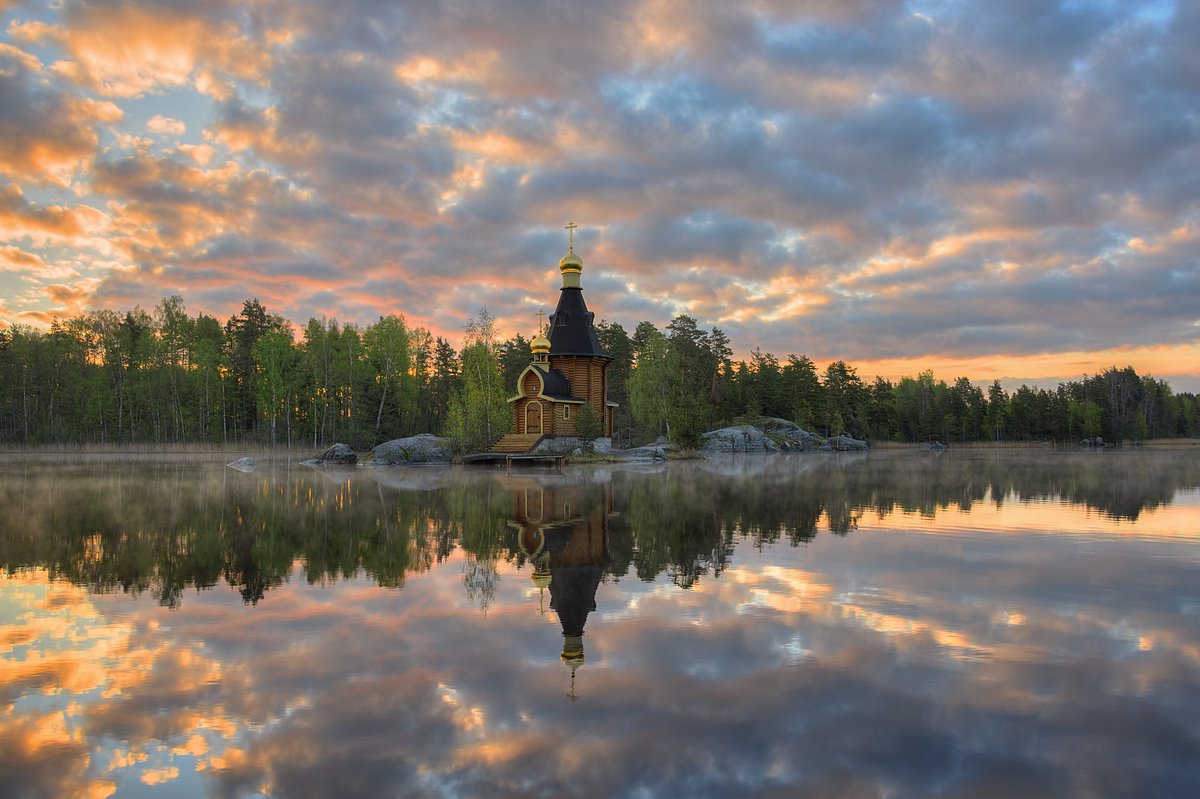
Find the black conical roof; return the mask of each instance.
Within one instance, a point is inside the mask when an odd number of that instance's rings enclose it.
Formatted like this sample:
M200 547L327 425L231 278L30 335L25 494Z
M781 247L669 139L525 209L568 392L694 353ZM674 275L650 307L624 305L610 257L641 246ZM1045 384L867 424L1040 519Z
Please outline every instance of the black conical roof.
M562 287L556 312L549 317L549 328L546 334L551 343L550 355L576 355L608 357L601 345L593 325L594 314L588 311L582 295L582 290L577 287Z

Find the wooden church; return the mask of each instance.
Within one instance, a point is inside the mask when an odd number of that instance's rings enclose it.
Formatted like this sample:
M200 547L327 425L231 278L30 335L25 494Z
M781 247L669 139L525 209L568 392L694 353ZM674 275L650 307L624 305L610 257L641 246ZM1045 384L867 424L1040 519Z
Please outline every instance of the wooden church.
M508 400L513 409L513 432L499 440L489 450L493 452L527 453L544 437L575 436L578 417L586 407L600 422L603 437L613 434L613 414L616 404L607 400L607 368L613 359L603 350L594 327L594 314L586 307L580 283L583 261L573 250L573 234L577 226L572 222L565 227L569 232L569 250L559 261L562 283L556 311L550 315L545 331L540 329L531 343L531 361L518 378L515 395Z

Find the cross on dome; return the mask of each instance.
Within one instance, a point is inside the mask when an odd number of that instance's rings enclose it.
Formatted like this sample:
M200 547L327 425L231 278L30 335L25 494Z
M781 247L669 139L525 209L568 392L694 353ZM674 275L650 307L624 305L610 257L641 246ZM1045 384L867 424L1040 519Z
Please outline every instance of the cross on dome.
M573 221L569 221L567 225L563 228L568 230L569 234L569 252L573 253L573 233L579 226L575 223Z

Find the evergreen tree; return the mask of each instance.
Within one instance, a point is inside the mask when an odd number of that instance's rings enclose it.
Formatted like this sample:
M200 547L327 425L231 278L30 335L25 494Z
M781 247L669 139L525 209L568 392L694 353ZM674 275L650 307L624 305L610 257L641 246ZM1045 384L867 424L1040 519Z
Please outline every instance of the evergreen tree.
M628 389L629 378L632 372L634 359L634 348L633 341L621 325L602 320L595 326L598 338L606 354L613 358L606 371L608 399L618 404L614 417L615 434L623 439L630 434L633 418L631 410Z
M253 356L253 347L260 337L270 331L281 332L285 325L281 317L269 313L256 297L244 301L242 311L229 319L225 325L224 362L230 371L232 380L231 393L227 403L229 409L232 429L243 436L254 431L256 418L255 371Z

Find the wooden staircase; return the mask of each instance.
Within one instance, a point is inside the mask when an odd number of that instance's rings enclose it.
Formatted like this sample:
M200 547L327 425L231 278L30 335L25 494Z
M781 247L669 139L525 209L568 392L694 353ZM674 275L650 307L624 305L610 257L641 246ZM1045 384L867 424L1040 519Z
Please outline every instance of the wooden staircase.
M540 434L522 434L510 433L499 439L489 447L489 453L526 454L544 437Z

